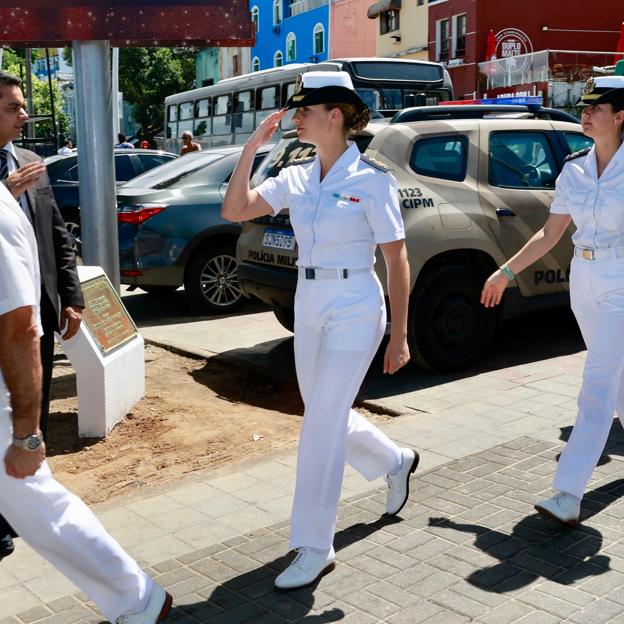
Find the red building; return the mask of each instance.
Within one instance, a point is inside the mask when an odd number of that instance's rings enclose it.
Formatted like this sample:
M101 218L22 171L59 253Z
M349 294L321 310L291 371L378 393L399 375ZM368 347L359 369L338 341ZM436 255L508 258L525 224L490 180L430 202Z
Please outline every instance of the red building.
M621 24L624 20L624 0L601 0L597 3L588 3L584 0L524 0L517 2L504 2L500 0L429 0L429 60L445 62L449 70L457 99L467 99L487 93L491 98L501 94L501 84L515 87L508 89L509 94L542 91L551 79L553 70L558 71L562 79L572 81L585 78L579 74L578 67L586 67L589 73L593 65L610 65L614 54L578 54L585 51L612 53L616 51ZM509 76L498 76L498 82L490 75L479 74L479 64L486 61L488 33L492 30L496 37L496 58L509 60ZM537 67L525 67L532 57L538 66L542 58L546 59L546 71L540 72ZM521 89L522 80L526 80L525 91ZM561 51L576 51L576 55ZM550 53L536 54L547 49Z

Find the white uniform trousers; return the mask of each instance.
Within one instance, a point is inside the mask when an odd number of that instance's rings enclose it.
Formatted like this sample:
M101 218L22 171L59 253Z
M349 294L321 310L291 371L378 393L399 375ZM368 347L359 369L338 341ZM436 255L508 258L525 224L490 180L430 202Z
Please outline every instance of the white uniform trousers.
M351 408L366 373L383 337L386 323L385 303L379 281L372 271L338 280L306 280L300 276L295 299L295 356L298 381L305 408L299 446L296 485L292 512L290 546L294 548L305 546L323 550L329 549L333 542L338 505L346 460L367 479L372 480L397 469L401 460L400 448L380 431Z
M93 600L106 618L112 623L121 615L141 612L146 608L153 586L152 581L108 533L87 506L78 498L53 479L46 461L35 476L25 479L16 479L7 475L4 458L12 438L9 409L5 408L0 414L0 512L25 542L66 576L81 590Z
M605 446L616 410L624 426L624 386L622 382L624 370L624 258L599 258L592 261L574 257L572 261L570 281L571 304L587 347L587 353L581 390L578 399L578 416L570 438L559 460L554 485L558 489L581 498Z

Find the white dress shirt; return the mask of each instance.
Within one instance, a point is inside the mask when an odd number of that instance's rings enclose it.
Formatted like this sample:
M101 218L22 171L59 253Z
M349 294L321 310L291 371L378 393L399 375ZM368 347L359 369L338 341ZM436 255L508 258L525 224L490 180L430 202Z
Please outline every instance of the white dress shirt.
M8 152L9 156L7 159L8 169L8 174L10 175L16 171L19 167L15 150L12 142L9 142L1 148ZM32 216L26 193L23 193L20 198L19 202L25 215L32 224Z
M593 249L617 247L624 247L624 142L613 157L599 179L594 146L589 153L566 162L557 180L554 200L551 206L551 214L569 214L577 228L572 238L576 246Z
M299 249L298 266L309 267L359 269L373 267L376 244L405 239L404 226L398 202L397 184L394 176L360 160L360 152L353 142L349 147L338 159L320 182L320 162L317 156L312 162L287 167L281 170L278 176L266 180L254 189L272 206L274 216L287 207Z

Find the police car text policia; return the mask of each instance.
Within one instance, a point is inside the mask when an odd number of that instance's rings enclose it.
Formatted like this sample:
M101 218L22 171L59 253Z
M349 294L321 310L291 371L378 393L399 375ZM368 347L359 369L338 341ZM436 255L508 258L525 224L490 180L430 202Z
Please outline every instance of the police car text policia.
M297 475L291 523L290 545L299 552L291 564L275 581L276 588L282 590L306 586L334 568L333 538L345 460L369 480L386 475L388 483L387 513L397 514L408 499L410 474L417 468L418 453L400 448L350 407L383 337L387 316L382 289L373 269L376 245L380 245L388 269L388 290L393 322L391 335L384 359L384 372L393 373L408 362L407 323L409 272L395 178L381 165L366 159L347 137L350 131L363 128L371 117L368 109L354 90L348 73L311 71L298 78L295 92L285 108L264 120L247 143L228 186L222 209L223 217L237 222L288 210L299 248L297 289L295 299L295 358L299 385L305 407L298 457ZM316 145L317 156L282 169L277 177L269 178L253 190L249 190L249 179L255 151L273 135L282 117L292 108L297 108L293 120L299 141Z
M594 140L594 147L570 155L557 181L555 195L548 221L521 250L487 280L482 293L482 303L488 307L498 304L506 287L516 274L544 255L558 242L572 219L576 227L572 239L575 246L570 275L571 304L587 347L587 353L582 385L578 400L578 418L557 466L554 485L558 492L551 498L535 505L540 513L563 524L574 525L579 520L581 498L605 445L615 410L624 424L624 221L624 147L621 142L624 119L624 76L594 77L587 82L579 105L584 107L581 119L583 133Z

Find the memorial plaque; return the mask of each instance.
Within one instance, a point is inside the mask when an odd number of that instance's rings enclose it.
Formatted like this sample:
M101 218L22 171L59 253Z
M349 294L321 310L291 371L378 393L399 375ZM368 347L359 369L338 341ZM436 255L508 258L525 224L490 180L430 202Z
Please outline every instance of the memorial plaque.
M120 298L104 274L81 283L85 301L85 307L83 311L83 320L103 355L108 354L125 344L138 334L138 330L125 308Z

